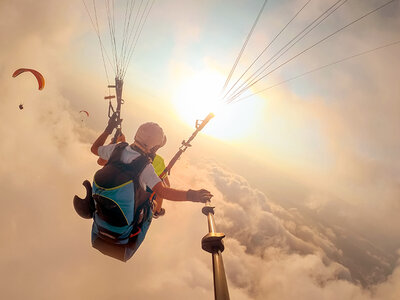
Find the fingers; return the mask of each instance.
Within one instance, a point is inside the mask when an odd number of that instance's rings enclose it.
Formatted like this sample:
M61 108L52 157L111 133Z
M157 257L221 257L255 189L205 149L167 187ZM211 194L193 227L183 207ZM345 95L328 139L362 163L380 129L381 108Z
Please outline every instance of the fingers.
M199 192L200 196L199 199L200 197L200 202L206 203L204 202L210 201L210 200L213 196L208 190L202 189Z
M196 202L200 202L205 203L210 200L213 196L208 190L203 189L195 191L196 190L188 190L187 194L187 198L189 201Z
M120 142L125 142L126 140L125 135L121 132L117 139L117 143Z
M118 125L119 122L122 122L122 119L119 119L118 116L117 112L114 112L109 119L108 124L111 125Z
M210 199L213 195L208 190L202 189L201 188L200 193L204 195L210 196Z

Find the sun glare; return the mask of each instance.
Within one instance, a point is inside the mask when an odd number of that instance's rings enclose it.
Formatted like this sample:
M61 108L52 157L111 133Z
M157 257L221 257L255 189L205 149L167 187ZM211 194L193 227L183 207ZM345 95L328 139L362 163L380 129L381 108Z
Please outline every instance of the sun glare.
M217 72L208 70L204 71L184 80L178 88L173 98L174 103L179 116L189 125L194 126L197 120L203 120L210 112L216 115L205 128L202 132L220 139L227 140L238 139L250 133L250 131L262 110L262 101L247 100L234 104L227 104L220 101L221 91L226 78Z

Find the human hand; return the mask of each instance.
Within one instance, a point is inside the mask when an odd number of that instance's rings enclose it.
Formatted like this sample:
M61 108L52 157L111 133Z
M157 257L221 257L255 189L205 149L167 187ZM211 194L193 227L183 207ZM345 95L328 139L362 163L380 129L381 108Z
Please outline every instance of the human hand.
M189 189L187 192L186 196L188 201L205 203L210 200L213 196L209 191L204 189L198 190L193 190Z
M124 142L126 142L126 140L125 136L121 131L121 133L117 138L117 143Z
M109 118L107 128L106 126L105 132L108 132L106 133L111 134L114 129L119 125L122 120L119 121L117 112L114 112L112 116Z

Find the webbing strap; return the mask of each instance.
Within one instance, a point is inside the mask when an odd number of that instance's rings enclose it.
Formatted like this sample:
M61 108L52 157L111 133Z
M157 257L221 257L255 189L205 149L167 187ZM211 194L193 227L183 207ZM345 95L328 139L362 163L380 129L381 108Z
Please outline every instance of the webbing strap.
M129 238L135 237L136 236L141 232L141 228L137 227L137 231L133 233L130 234Z

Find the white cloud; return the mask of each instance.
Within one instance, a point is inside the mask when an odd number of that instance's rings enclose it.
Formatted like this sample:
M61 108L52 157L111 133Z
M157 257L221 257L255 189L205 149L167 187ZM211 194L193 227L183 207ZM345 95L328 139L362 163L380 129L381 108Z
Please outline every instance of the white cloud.
M167 215L152 224L148 237L133 259L124 264L101 255L90 246L90 221L80 219L72 209L72 195L83 193L82 180L91 177L97 167L88 148L106 119L98 117L90 124L95 130L81 126L75 112L86 102L100 115L92 89L97 76L84 81L85 71L77 68L78 62L71 51L76 35L81 36L81 15L85 12L70 1L2 1L0 5L0 35L7 45L0 48L3 63L0 67L0 85L2 89L2 108L0 112L1 157L0 174L2 192L0 218L0 288L5 299L102 299L139 297L149 299L212 299L211 256L200 249L200 239L207 233L206 220L198 204L166 202ZM373 201L350 203L348 198L342 200L340 191L333 196L324 188L312 190L305 196L306 211L302 205L286 209L252 186L246 179L215 164L194 164L184 159L179 162L171 177L174 187L209 188L215 195L217 229L226 233L224 259L232 299L348 299L393 300L400 297L400 272L394 256L398 234L398 176L395 150L399 142L394 133L398 127L396 73L391 66L397 57L390 52L391 61L378 58L371 63L373 70L382 77L378 82L368 81L376 90L375 97L383 95L381 102L367 101L352 76L332 73L337 79L335 88L347 92L350 100L332 104L312 100L308 105L295 99L283 103L279 109L296 106L300 115L319 121L330 150L338 159L334 175L362 189L369 185L374 196L386 193L379 206ZM48 81L44 91L30 90L30 83L21 81L20 89L15 88L11 73L18 66L39 66ZM197 27L193 26L182 35L184 40L196 40L200 36ZM370 151L366 154L348 146L355 139ZM25 101L25 110L19 111L17 107L21 96ZM365 277L366 289L356 282ZM291 202L301 202L304 196L297 196ZM340 186L334 179L327 185ZM322 87L330 85L321 80Z

